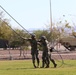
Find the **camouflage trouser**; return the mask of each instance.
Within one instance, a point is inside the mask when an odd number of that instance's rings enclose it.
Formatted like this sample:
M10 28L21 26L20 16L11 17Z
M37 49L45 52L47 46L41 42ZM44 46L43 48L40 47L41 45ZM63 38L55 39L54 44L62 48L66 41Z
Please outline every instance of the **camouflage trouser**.
M32 57L32 61L35 68L36 67L35 60L36 58L37 62L37 68L39 65L39 61L38 54L38 50L34 50L34 52L32 49L31 53Z
M51 58L51 54L50 52L49 57L50 60L54 65L55 68L57 64L55 63L54 59Z
M49 57L48 52L43 52L42 57L42 68L43 66L44 68L45 64L47 65L45 66L49 66Z

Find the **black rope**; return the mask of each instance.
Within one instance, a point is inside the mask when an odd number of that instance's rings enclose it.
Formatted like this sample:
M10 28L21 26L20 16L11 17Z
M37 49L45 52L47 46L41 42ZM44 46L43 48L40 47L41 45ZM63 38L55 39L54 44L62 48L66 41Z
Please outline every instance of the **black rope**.
M63 63L58 67L61 67L64 63L64 61L60 53L58 52L60 51L55 50L59 55L62 61L63 62L59 61L57 61Z
M29 34L30 34L28 30L27 30L15 19L7 12L4 8L0 5L1 8L13 19L18 25L22 27L25 31L26 32Z
M55 50L53 51L57 52L57 55L58 53L62 61L55 60L61 63L62 64L58 67L60 67L64 65L73 66L75 65L65 63L63 59L61 54L59 53L60 51Z

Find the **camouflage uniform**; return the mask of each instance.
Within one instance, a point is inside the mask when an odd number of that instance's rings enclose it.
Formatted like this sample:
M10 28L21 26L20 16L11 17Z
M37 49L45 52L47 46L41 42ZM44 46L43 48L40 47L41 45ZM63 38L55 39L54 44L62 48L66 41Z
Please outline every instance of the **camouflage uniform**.
M50 51L49 57L51 62L53 63L55 69L57 65L54 60L54 59L51 58L51 51L52 53L54 48L52 47L51 46Z
M39 61L38 54L37 45L37 41L35 37L35 35L31 35L31 38L30 39L26 39L30 42L31 46L31 49L32 61L35 68L37 68L39 65ZM35 59L37 59L37 67L35 64Z
M49 68L49 58L48 51L47 40L46 41L45 36L42 36L40 41L38 42L41 42L42 47L43 51L42 56L42 67L41 68L45 67L45 68ZM46 67L45 66L46 63Z

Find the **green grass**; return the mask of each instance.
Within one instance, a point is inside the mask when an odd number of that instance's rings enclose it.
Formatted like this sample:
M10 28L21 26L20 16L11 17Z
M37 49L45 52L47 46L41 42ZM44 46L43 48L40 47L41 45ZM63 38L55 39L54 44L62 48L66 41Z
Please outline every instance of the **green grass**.
M30 60L13 60L9 61L0 61L0 75L76 75L76 60L65 60L63 61L67 64L63 64L60 68L61 62L58 62L56 61L58 65L58 67L57 68L53 68L53 64L50 64L50 68L37 68L35 69L32 64L32 61Z

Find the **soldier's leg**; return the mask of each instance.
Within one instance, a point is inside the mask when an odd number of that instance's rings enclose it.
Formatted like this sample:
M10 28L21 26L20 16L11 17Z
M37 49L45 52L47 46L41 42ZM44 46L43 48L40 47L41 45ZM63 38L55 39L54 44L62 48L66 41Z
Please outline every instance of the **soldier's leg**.
M40 62L39 60L38 55L38 50L36 53L37 65L38 67Z
M35 60L35 56L36 55L32 54L32 59L33 65L36 69Z
M48 53L46 53L46 67L44 68L49 68L49 64L50 64Z
M42 58L42 67L40 68L44 68L46 62L45 57L45 53L43 51Z
M54 59L51 58L51 53L49 56L50 60L54 65L55 69L57 65L54 60Z
M46 58L42 57L42 67L40 68L44 68L45 64L45 59Z
M56 68L57 64L55 63L54 59L49 60L54 64L54 68Z

